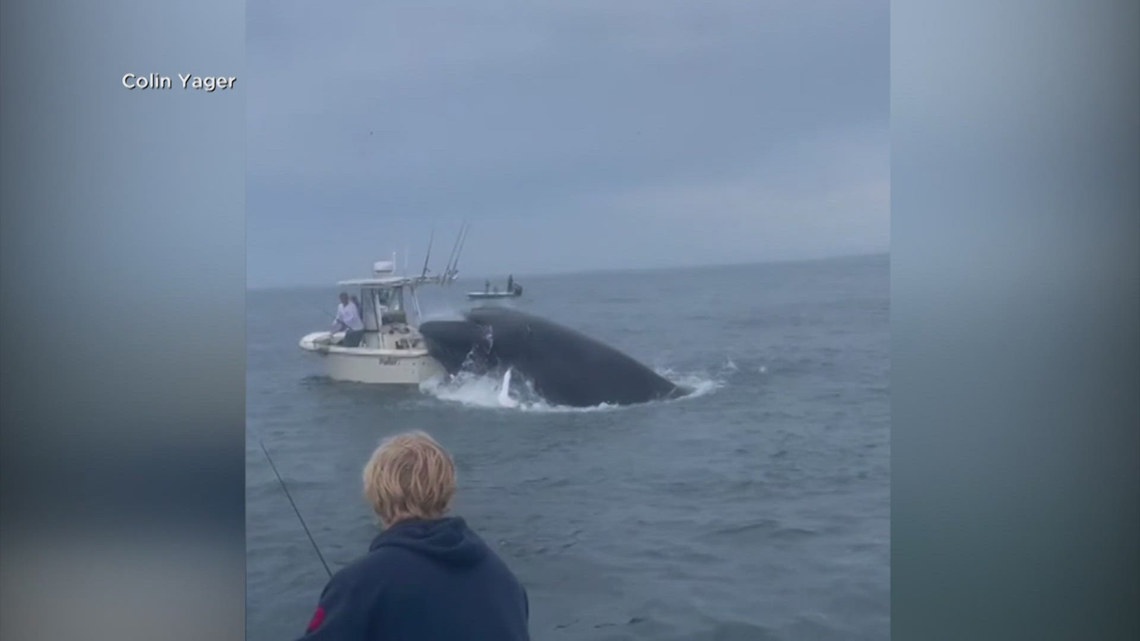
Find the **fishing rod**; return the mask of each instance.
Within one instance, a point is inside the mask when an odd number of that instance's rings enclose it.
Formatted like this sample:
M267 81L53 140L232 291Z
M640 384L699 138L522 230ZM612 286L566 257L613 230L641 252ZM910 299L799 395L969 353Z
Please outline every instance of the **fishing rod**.
M428 271L428 266L431 254L434 237L434 226L429 237L429 242L421 275L421 279L425 279Z
M453 279L458 272L457 268L459 256L466 238L469 226L465 220L461 227L444 272L444 278L449 281Z
M327 563L288 489L264 443L259 436L258 442L277 479L283 490L317 555L330 579L332 578L332 573Z
M322 308L320 308L323 314L333 319L335 324L339 324L342 328L344 325L335 314L333 314L327 310ZM329 340L332 341L332 334L330 334ZM334 326L334 334L336 330Z
M450 277L452 261L454 260L455 253L459 243L460 237L462 235L463 227L461 226L459 233L458 233L444 268L443 277L445 280Z
M334 321L339 323L340 321L336 314L334 314L326 309L313 305L319 309L320 309L323 314L333 319ZM353 302L356 306L360 315L362 315L363 311L360 306L356 304L355 296L354 298L350 298L350 302Z
M458 274L458 264L460 256L463 250L470 227L465 221L462 233L462 237L459 244L452 269L453 274Z

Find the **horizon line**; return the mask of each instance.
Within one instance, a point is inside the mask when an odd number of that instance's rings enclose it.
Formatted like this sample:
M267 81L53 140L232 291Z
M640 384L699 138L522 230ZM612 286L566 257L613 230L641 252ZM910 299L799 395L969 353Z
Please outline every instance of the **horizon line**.
M741 261L734 262L666 265L643 267L616 267L572 270L525 272L518 273L514 278L549 277L627 273L636 272L660 272L690 269L711 269L722 268L824 262L890 256L890 249L880 251L864 252L823 257L787 259ZM295 289L335 287L335 283L298 283L290 284L250 286L247 280L246 291L275 291ZM476 277L472 277L476 282L480 279Z

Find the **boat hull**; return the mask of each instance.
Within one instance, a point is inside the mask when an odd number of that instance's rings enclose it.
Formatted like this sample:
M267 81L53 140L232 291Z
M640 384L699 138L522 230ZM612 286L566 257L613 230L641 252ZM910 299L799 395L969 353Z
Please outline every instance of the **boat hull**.
M308 335L300 341L300 348L317 356L323 365L326 375L333 380L368 384L416 386L433 378L445 375L447 370L424 349L408 350L397 350L366 348L347 348L330 345L329 333L322 332Z

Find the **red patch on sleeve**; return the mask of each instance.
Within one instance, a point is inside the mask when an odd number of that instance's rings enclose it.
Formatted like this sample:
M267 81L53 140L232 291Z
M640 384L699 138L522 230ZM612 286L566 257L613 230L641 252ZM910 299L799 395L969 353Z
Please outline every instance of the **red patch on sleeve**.
M325 617L325 611L322 607L318 607L315 612L306 630L306 633L310 633L316 630L322 623Z

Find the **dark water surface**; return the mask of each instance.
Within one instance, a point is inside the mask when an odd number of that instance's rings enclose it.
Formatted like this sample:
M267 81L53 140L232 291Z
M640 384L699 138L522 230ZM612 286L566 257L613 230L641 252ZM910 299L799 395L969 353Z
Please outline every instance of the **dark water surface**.
M258 443L263 441L333 571L364 552L376 528L360 493L360 469L379 440L395 432L422 428L437 437L456 457L461 480L456 509L502 555L530 591L533 639L813 639L889 639L889 259L881 256L805 263L521 279L526 296L512 304L587 333L698 389L692 398L629 408L564 411L542 407L501 407L494 379L473 382L456 389L396 392L322 379L318 363L296 347L302 334L326 328L337 290L251 291L248 297L248 638L253 641L292 639L303 631L327 576ZM482 279L420 294L425 313L466 309L465 290L482 287Z

